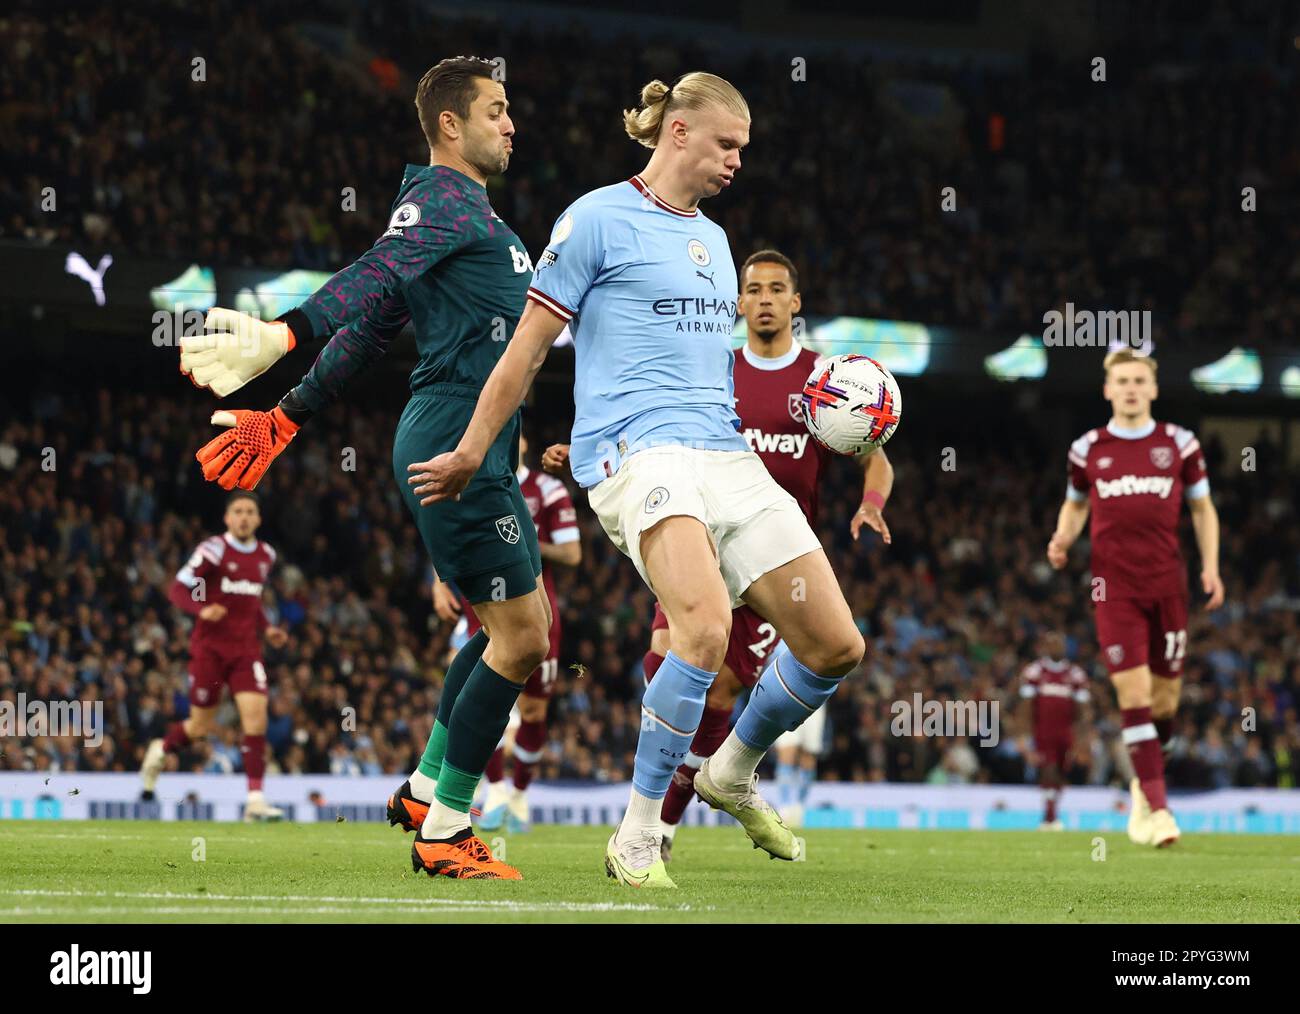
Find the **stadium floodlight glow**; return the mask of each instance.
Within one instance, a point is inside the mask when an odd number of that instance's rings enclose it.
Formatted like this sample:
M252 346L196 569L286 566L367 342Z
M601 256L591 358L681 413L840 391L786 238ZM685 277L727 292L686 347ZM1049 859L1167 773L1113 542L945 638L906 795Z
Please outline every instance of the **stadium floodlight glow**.
M846 354L860 354L884 363L893 375L914 376L922 374L928 367L932 342L930 330L920 323L852 317L824 318L796 318L794 334L796 344L828 357ZM748 332L746 321L741 317L735 325L732 335L732 347L737 350L746 343ZM801 319L804 323L802 331L798 326Z
M836 317L823 324L813 327L811 337L801 344L827 356L855 353L867 356L887 365L892 374L905 376L919 376L928 368L932 341L929 329L920 323L850 317Z
M1011 346L984 358L985 373L1000 381L1015 381L1025 379L1039 380L1045 376L1047 368L1047 352L1040 337L1023 333Z
M1202 392L1216 394L1236 391L1250 393L1258 391L1262 382L1262 366L1257 352L1238 346L1216 361L1193 369L1191 373L1192 383Z
M1300 366L1293 365L1286 368L1281 374L1280 383L1283 395L1290 398L1300 398Z
M155 309L166 311L198 310L204 312L216 305L216 287L213 269L193 263L178 277L150 290L151 302Z
M260 311L258 315L264 320L272 320L298 306L327 282L332 276L330 272L296 269L273 277L255 286L255 292Z

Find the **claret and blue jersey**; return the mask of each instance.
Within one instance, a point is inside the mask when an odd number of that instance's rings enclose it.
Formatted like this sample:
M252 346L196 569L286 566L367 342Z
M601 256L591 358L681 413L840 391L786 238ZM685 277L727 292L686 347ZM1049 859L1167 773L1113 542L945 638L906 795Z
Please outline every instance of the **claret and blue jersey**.
M659 199L639 176L583 195L558 219L527 296L569 323L576 351L575 416L569 455L574 479L587 488L613 474L630 454L651 446L677 444L706 449L748 451L734 408L731 336L737 313L738 278L724 230L698 212L676 208Z

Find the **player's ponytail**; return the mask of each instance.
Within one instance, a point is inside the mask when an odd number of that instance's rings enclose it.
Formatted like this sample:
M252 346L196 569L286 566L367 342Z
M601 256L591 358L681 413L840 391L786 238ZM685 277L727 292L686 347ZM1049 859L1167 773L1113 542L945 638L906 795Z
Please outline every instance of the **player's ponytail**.
M641 91L639 108L624 111L624 126L628 136L644 146L653 149L656 145L666 109L670 86L660 80L656 79L644 85Z
M748 121L750 117L748 106L741 94L726 79L704 72L692 72L681 77L671 86L658 79L653 80L642 87L638 108L624 111L624 126L628 136L647 148L655 148L667 114L678 109L700 109L708 105L718 105Z

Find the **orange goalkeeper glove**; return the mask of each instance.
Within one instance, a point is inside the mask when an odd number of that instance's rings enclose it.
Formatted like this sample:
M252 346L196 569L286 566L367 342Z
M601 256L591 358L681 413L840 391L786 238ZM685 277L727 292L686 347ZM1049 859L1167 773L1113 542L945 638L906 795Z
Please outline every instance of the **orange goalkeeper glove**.
M254 489L271 463L291 441L300 427L288 417L278 404L269 412L249 410L226 410L212 413L211 424L233 428L204 445L196 454L206 480L215 481L225 490L239 488L250 491Z

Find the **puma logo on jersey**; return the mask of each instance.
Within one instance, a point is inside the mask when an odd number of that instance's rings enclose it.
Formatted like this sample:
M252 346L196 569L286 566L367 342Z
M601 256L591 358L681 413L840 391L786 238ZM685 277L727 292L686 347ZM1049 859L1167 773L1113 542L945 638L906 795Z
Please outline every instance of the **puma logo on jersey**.
M1129 474L1113 480L1097 479L1096 484L1098 498L1103 499L1118 496L1154 494L1163 499L1168 497L1174 485L1174 478L1169 476L1137 476Z
M770 434L755 428L745 429L743 435L751 450L762 453L774 453L789 454L796 459L802 458L809 440L809 434L787 433Z

